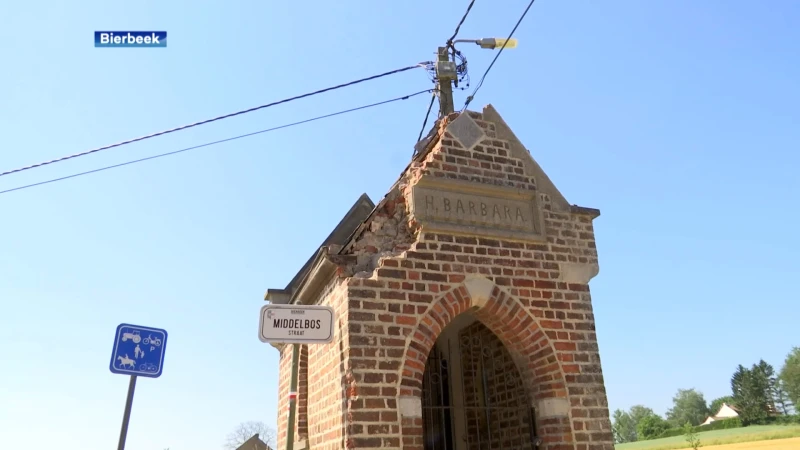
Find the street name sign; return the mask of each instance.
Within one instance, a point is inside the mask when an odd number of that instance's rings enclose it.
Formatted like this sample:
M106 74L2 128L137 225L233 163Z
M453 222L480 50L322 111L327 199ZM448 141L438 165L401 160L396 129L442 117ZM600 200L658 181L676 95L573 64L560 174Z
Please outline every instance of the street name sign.
M331 307L316 305L278 305L270 304L260 308L259 339L266 343L281 343L308 344L327 343L332 341L333 335L334 312Z
M117 327L109 369L112 373L157 378L162 374L167 336L167 330L122 323Z

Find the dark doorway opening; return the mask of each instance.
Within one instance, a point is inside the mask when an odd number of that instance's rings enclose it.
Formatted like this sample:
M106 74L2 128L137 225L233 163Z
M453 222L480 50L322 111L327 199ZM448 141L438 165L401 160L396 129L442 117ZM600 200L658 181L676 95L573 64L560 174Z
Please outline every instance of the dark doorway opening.
M500 339L485 326L470 315L465 314L456 318L441 334L428 357L423 378L422 401L424 450L532 450L536 448L534 413L519 372L510 354Z

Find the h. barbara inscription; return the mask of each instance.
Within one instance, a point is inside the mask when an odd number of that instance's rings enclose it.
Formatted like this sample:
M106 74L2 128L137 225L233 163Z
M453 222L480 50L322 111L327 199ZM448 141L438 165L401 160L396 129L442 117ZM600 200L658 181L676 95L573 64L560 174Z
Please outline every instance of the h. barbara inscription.
M413 189L412 200L412 210L419 221L431 231L439 230L463 233L504 236L516 238L537 239L540 231L539 217L535 200L535 191L520 191L516 189L445 180L427 180L423 178Z
M453 217L457 220L468 222L503 222L516 225L520 228L524 227L525 222L532 221L531 217L526 217L525 208L518 205L510 205L506 202L502 202L488 198L481 198L463 199L464 195L440 192L424 194L425 213L435 216L439 214Z

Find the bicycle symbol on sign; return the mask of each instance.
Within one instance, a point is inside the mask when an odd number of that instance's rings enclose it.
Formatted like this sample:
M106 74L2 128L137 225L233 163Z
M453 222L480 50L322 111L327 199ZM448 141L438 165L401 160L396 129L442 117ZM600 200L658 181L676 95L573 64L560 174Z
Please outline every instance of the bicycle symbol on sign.
M142 371L152 372L156 372L158 368L155 364L149 363L144 363L139 366L139 369Z

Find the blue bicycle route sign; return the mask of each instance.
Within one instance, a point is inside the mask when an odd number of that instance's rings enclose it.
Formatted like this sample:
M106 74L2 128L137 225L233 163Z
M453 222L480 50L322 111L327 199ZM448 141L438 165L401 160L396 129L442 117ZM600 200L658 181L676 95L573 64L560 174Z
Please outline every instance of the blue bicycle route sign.
M117 374L132 375L155 378L159 377L162 373L167 336L167 330L122 323L117 327L111 360L109 368L111 372Z

